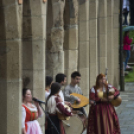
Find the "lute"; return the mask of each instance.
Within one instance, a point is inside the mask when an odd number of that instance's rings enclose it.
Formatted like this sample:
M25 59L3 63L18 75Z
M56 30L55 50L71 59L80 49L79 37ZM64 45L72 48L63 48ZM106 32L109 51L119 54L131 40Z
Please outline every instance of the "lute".
M104 98L108 98L108 96L114 95L115 91L115 89L113 88L108 88L107 92L106 93L102 92L101 92L97 95L101 98L106 97ZM111 101L109 102L115 107L117 107L121 104L122 100L120 94L116 95L114 99ZM105 75L106 77L107 83L108 85L108 80L107 75L108 69L106 69Z

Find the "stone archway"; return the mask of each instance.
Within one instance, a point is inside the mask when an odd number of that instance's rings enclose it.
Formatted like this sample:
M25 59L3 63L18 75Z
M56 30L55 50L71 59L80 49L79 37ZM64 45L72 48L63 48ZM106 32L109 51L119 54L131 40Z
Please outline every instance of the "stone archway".
M119 22L118 24L119 16L119 1L111 0L70 0L65 2L65 0L48 0L46 4L41 0L34 0L24 1L23 5L18 5L18 0L12 0L8 1L2 0L0 2L0 96L0 106L3 110L0 110L0 117L2 120L1 125L1 133L4 134L10 133L17 134L21 134L21 105L22 77L29 82L24 86L32 89L34 96L38 97L42 100L45 100L44 94L45 92L45 64L46 66L46 74L54 77L58 72L64 72L70 77L71 72L78 69L82 75L82 79L81 87L85 96L88 96L89 89L94 83L97 74L104 71L107 66L110 70L108 76L114 86L118 88L119 82L119 65L118 40ZM42 118L40 122L43 130L44 128L44 119ZM109 45L107 42L110 36L111 37ZM47 28L45 27L47 22Z
M21 134L21 118L22 86L23 88L22 81L22 75L24 79L27 78L31 82L24 86L31 88L34 96L39 97L43 100L45 100L45 94L44 96L45 90L45 43L46 37L45 33L46 29L46 4L42 0L36 1L31 0L29 1L24 1L22 5L18 5L18 0L7 1L3 0L0 3L0 42L0 95L1 93L0 101L0 106L2 110L0 110L0 114L2 122L1 123L1 133L4 134L10 133L13 134ZM44 117L39 121L43 130L44 128Z
M48 16L47 23L48 27L47 28L47 37L46 54L46 74L54 77L58 72L64 72L64 53L63 49L64 35L64 23L63 18L64 10L65 0L58 0L60 1L54 0L50 0L48 3L48 11L47 18Z
M22 62L22 74L24 83L23 88L24 86L31 89L34 96L41 99L41 100L45 101L45 54L46 34L46 15L47 3L43 3L43 1L42 0L36 1L31 0L29 1L24 1L23 3L23 7L22 26ZM45 117L39 119L40 124L44 132L44 123Z
M22 52L21 45L21 20L22 6L19 6L17 0L9 1L2 0L0 3L0 96L1 94L0 101L0 105L1 109L0 112L0 117L2 121L0 124L1 132L3 134L11 133L16 134L21 134L21 99L22 79L22 69L21 58Z

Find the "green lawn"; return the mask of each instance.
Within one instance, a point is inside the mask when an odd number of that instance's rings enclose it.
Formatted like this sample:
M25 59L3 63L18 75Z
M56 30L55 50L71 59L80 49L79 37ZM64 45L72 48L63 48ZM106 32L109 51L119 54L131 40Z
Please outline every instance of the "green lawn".
M130 71L126 77L125 75L125 82L134 82L134 68L133 66L133 71Z

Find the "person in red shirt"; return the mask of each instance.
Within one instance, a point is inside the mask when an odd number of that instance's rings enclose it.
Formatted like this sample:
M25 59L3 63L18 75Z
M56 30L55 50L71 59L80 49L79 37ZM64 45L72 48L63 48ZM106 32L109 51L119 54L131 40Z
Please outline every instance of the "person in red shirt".
M126 56L125 65L125 69L128 68L127 64L130 57L130 52L131 48L130 44L132 43L133 39L132 37L130 40L129 35L129 31L126 31L124 35L123 45L124 43L123 50L127 51L126 52Z

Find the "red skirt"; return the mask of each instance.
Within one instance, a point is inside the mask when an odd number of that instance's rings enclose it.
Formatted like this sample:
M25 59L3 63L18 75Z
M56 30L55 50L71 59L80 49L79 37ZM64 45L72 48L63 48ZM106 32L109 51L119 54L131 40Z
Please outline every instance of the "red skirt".
M87 134L121 134L120 130L119 121L118 117L114 108L111 103L105 102L99 102L94 106L93 104L90 108L88 122Z

